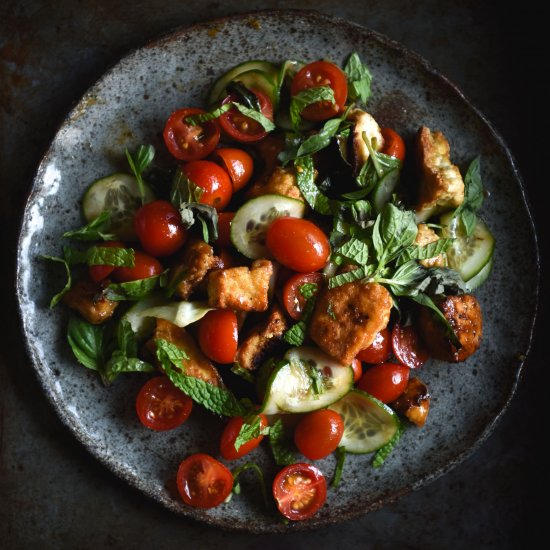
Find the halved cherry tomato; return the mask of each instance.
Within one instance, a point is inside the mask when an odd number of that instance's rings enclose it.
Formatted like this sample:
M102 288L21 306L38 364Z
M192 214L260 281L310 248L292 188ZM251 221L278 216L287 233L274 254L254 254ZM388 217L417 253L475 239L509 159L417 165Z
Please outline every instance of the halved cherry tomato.
M183 161L189 161L198 160L206 157L214 150L220 139L220 130L218 124L214 120L195 125L186 122L186 117L199 114L204 114L205 110L194 108L187 108L175 111L171 114L166 123L163 134L165 143L170 153L176 158Z
M215 507L224 502L231 492L233 485L233 477L229 469L223 464L208 454L198 453L188 457L179 466L176 479L178 490L184 502L193 507L206 509Z
M235 212L220 212L218 215L218 238L215 245L226 247L231 247L232 245L230 234L231 224L232 219L235 215Z
M182 223L180 214L169 201L162 200L156 200L142 206L136 213L134 219L134 226L136 233L143 248L146 252L154 256L167 256L172 254L178 250L184 243L187 236L187 232Z
M222 167L227 171L233 184L234 191L237 192L245 186L251 178L254 170L254 164L251 155L242 149L232 148L220 148L215 151L213 156L218 159L222 163Z
M89 276L94 282L99 283L109 276L114 270L116 266L102 265L94 265L89 267ZM122 242L118 241L107 241L96 246L99 246L111 248L111 247L118 248L125 248L125 246Z
M319 270L325 266L330 254L330 247L328 239L322 230L311 221L299 218L287 217L280 217L271 223L267 230L266 243L268 248L276 260L295 271L305 273Z
M338 447L344 431L344 423L342 417L335 411L328 409L321 409L306 414L300 421L296 427L294 434L294 441L299 451L307 458L311 460L315 460L323 458L331 453Z
M321 471L313 465L305 463L297 463L284 467L276 476L273 483L273 494L279 510L283 516L293 521L299 521L309 519L319 510L326 500L326 481Z
M141 389L137 395L136 404L137 415L144 426L157 431L162 431L174 429L186 421L191 412L193 403L192 399L176 388L166 376L159 376L149 380Z
M240 417L232 417L225 427L220 440L220 453L223 458L227 460L235 460L247 454L259 446L265 435L261 435L248 441L240 446L238 450L235 449L235 442L238 435L244 422L244 418L239 416ZM266 416L260 413L260 426L262 429L268 426L268 422Z
M396 358L401 364L411 368L420 368L430 358L429 354L417 332L413 325L402 326L397 323L393 326L392 335L392 344L393 352Z
M198 331L198 338L201 349L205 355L213 361L224 364L231 363L234 359L238 343L238 328L237 318L234 312L230 310L223 310L219 309L210 311L200 320Z
M351 367L353 371L354 375L354 383L358 382L362 376L363 372L362 364L358 357L356 357L352 362Z
M261 124L243 114L234 107L219 117L220 124L225 133L231 138L241 142L255 142L264 138L268 133ZM268 96L259 90L253 89L248 90L253 93L257 98L259 102L261 114L270 120L273 120L273 107ZM231 94L222 101L222 105L231 102L235 102L239 103L240 99L237 95Z
M134 267L116 267L112 274L114 280L118 282L128 282L147 278L159 275L163 272L163 267L157 259L143 252L135 250L135 257Z
M391 350L390 330L386 328L376 334L374 341L369 347L359 352L357 356L361 361L372 364L384 363L389 357Z
M223 210L231 200L233 189L230 178L226 171L214 162L205 160L199 160L184 164L181 168L182 173L189 178L192 182L203 190L199 200L200 203L212 206L219 211Z
M357 384L358 388L370 394L384 403L390 403L399 397L406 388L409 377L409 368L400 364L392 363L382 363L384 364L375 365L367 369Z
M298 320L302 317L305 305L307 301L299 289L305 284L313 284L317 285L317 289L315 290L315 294L319 291L324 281L324 276L318 272L311 273L300 273L292 275L287 279L283 287L282 294L283 303L288 313L293 319Z
M403 140L400 135L391 128L382 128L381 132L384 139L384 145L381 152L390 156L396 157L403 162L405 158L405 145Z
M325 61L318 61L309 64L304 67L297 73L292 82L291 87L291 95L294 96L305 89L315 87L328 86L333 89L335 102L325 101L314 103L306 107L301 113L302 118L307 120L320 121L328 119L342 112L347 98L348 89L346 76L340 68L333 64Z

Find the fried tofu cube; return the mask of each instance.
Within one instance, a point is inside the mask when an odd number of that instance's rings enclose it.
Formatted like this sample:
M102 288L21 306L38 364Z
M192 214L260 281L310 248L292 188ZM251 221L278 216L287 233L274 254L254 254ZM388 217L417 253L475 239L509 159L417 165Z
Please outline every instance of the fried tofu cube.
M253 262L250 268L244 266L212 271L208 278L208 302L211 307L241 311L266 311L268 307L270 283L274 272L274 266L270 260L261 259Z
M317 299L316 304L309 328L309 334L312 339L321 349L344 365L350 365L358 352L368 347L374 340L376 334L388 325L392 304L392 300L388 291L381 284L356 281L331 289L323 289Z
M304 203L304 199L297 184L295 168L291 167L284 167L277 166L274 170L270 177L264 182L260 181L254 184L247 193L248 198L253 198L261 195L272 194L277 194L300 200Z
M424 246L439 240L439 236L429 227L425 224L418 224L418 232L414 243L418 246ZM428 259L422 260L419 263L426 268L435 267L445 267L446 263L445 255L443 253Z
M354 124L352 144L352 150L354 170L357 175L362 165L366 163L369 158L370 154L362 135L364 131L368 139L372 142L373 138L375 139L374 149L378 151L382 149L384 142L380 127L374 118L368 113L359 109L353 109L347 117Z
M71 308L77 311L90 323L96 325L103 323L111 318L119 302L110 300L103 295L103 287L91 281L83 280L76 283L63 297L63 301Z
M417 135L417 158L421 174L417 205L415 209L418 222L422 222L441 212L458 207L464 200L464 183L458 167L450 162L450 146L444 135L439 131L432 132L429 128L422 126Z
M391 404L392 408L403 415L412 423L421 428L425 423L429 412L430 404L430 395L426 385L418 377L411 377L408 382L405 390L401 396Z

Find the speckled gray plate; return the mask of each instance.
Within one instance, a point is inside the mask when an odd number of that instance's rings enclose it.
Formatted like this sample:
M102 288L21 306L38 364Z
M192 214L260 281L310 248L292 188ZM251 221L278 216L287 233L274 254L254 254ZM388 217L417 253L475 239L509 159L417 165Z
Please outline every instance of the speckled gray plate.
M344 21L306 12L268 12L224 19L179 30L128 55L101 78L82 98L58 131L39 168L24 215L18 253L17 289L28 348L41 383L63 421L93 454L124 479L175 512L221 527L263 532L302 528L332 523L371 511L439 476L468 455L489 434L515 390L523 359L529 348L537 301L538 259L535 236L522 186L508 149L481 114L454 87L423 60L383 36ZM245 481L242 493L230 502L207 512L185 507L175 493L174 479L178 464L188 454L199 451L215 453L223 424L199 411L181 428L169 433L153 433L142 428L134 415L134 397L144 378L137 375L118 380L111 388L104 388L94 374L76 363L65 341L66 311L47 309L50 296L64 284L59 271L38 258L40 254L60 255L62 232L81 224L79 202L83 191L94 179L123 168L123 147L152 142L160 148L159 135L169 112L184 106L200 105L214 79L233 65L246 60L264 58L277 62L289 58L312 60L323 57L342 63L351 51L358 51L373 73L373 96L369 107L382 125L394 127L409 140L421 123L444 132L451 144L453 160L464 168L473 157L481 153L483 179L490 194L482 213L498 240L492 279L478 292L484 311L484 339L482 349L463 365L429 363L421 372L433 395L431 412L426 428L408 430L398 448L379 471L370 466L370 456L349 456L341 486L329 490L328 501L317 516L307 523L285 526L274 513L265 511L255 481ZM275 470L266 449L262 449L254 458L264 467L269 480ZM330 478L335 464L332 456L317 463Z

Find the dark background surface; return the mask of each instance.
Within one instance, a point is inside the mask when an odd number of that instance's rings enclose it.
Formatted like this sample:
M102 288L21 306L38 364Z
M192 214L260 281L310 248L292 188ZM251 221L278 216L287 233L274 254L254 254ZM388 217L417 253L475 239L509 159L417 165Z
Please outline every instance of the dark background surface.
M385 34L425 57L456 84L478 106L508 143L522 172L538 225L540 250L545 251L544 210L545 176L540 124L545 117L542 102L547 57L543 52L540 18L525 5L506 13L494 2L420 0L281 2L147 2L142 0L81 2L38 0L0 3L0 215L5 258L2 273L2 345L0 349L0 548L7 548L218 548L329 548L340 546L367 548L517 548L540 528L538 499L543 478L544 403L547 392L543 336L546 296L541 297L538 330L516 396L493 434L476 453L445 476L393 504L360 519L312 532L265 536L229 533L198 525L164 510L114 476L87 453L60 422L37 381L25 351L17 316L13 277L17 235L25 200L39 161L65 114L92 83L124 53L175 27L247 10L289 7L312 9L342 17Z

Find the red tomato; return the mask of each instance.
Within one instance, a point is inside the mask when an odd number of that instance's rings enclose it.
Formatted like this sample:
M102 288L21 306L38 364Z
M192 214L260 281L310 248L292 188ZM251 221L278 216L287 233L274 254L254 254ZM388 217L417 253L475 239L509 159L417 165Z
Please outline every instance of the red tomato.
M95 265L88 268L90 277L94 282L99 283L109 276L114 270L116 266L102 265ZM122 242L116 241L107 241L96 246L106 247L125 248L125 246Z
M351 367L353 371L354 375L354 383L357 383L362 376L363 372L362 365L361 361L356 357L352 362Z
M326 481L321 471L313 465L305 463L298 463L284 467L276 476L273 483L273 494L279 510L283 516L294 521L300 521L310 518L319 510L326 500Z
M288 313L293 319L298 320L301 318L307 300L300 291L301 286L308 283L317 285L316 293L319 291L324 281L324 276L318 272L300 273L292 275L288 278L283 287L282 296L284 305Z
M254 165L251 155L242 149L232 148L219 148L214 152L214 156L221 162L222 166L228 173L233 184L234 191L237 192L245 186L251 178L253 173Z
M227 460L235 460L247 454L259 446L264 437L263 434L251 440L240 446L238 450L235 449L235 442L244 421L243 417L232 417L225 427L220 440L220 453L223 458ZM260 413L260 425L262 429L268 426L268 422L266 416Z
M231 492L233 485L233 477L229 469L223 464L208 454L198 453L188 457L180 465L177 474L177 484L178 490L184 502L189 505L198 508L212 508L224 502Z
M281 217L272 222L268 228L266 238L266 245L276 260L282 264L296 271L304 273L319 270L325 266L330 254L330 247L328 239L322 230L312 222L304 219L289 217Z
M159 275L163 272L163 267L157 259L143 252L135 250L135 260L133 268L127 267L116 267L112 273L114 281L121 282L129 282Z
M391 342L389 329L386 328L377 333L373 342L369 347L359 352L357 356L361 361L372 364L382 363L388 360L391 350Z
M384 139L384 146L381 152L383 153L397 158L403 162L405 158L405 145L400 135L396 133L393 129L389 128L382 128L381 132Z
M396 358L401 364L411 368L420 368L429 358L429 354L421 340L413 325L403 327L397 323L393 326L392 335L392 344L393 352Z
M340 68L333 64L325 61L319 61L308 64L299 71L294 78L291 85L291 95L293 96L305 89L315 87L328 86L332 88L334 92L335 104L328 101L323 101L312 104L306 107L301 113L303 119L317 121L322 121L330 118L342 112L347 98L347 81L346 76Z
M222 128L228 136L240 142L255 142L264 138L267 134L262 125L239 112L236 108L233 108L219 117L220 124ZM268 120L273 120L273 107L269 98L261 90L250 89L250 92L254 93L258 100L260 105L260 111ZM221 103L224 104L231 102L240 102L238 95L231 94L225 98Z
M311 460L315 460L323 458L333 452L338 446L344 431L344 423L342 417L335 411L328 409L321 409L309 413L302 418L296 427L294 434L294 441L299 451L307 458Z
M167 256L172 254L178 250L184 243L188 234L182 224L181 217L179 213L172 204L164 200L156 200L142 206L135 214L134 222L134 226L136 233L143 248L146 252L154 256Z
M149 380L141 389L137 395L136 404L136 409L138 417L143 425L153 430L160 431L170 430L177 427L187 420L191 412L193 403L192 399L176 388L166 376L159 376Z
M203 190L199 200L200 203L212 206L219 211L223 210L231 200L233 190L231 181L226 171L214 162L203 160L190 162L182 166L181 170L192 182Z
M406 387L408 382L410 369L403 365L392 363L382 363L384 364L375 365L367 369L358 383L358 388L370 394L384 403L392 402L402 394Z
M220 212L218 215L218 238L216 242L217 246L229 247L233 246L231 240L230 236L231 222L235 215L235 212Z
M185 121L186 117L205 113L202 109L192 108L188 108L175 111L171 114L166 123L163 134L164 140L167 147L171 154L176 158L183 161L190 161L202 159L207 156L214 150L220 139L220 130L216 121L209 121L201 124L193 125Z
M199 344L204 354L213 361L224 364L231 363L234 359L235 354L237 350L238 338L238 333L237 318L234 312L230 310L223 310L219 309L210 311L200 320L198 331L198 336Z

